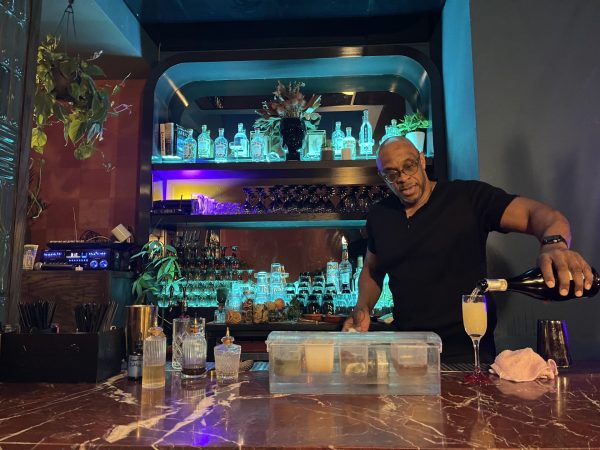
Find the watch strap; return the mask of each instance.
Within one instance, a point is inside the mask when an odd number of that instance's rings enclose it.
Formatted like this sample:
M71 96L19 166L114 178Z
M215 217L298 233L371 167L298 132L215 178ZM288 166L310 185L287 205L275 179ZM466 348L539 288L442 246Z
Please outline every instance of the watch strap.
M567 247L568 249L568 244L565 238L561 235L547 235L549 236L544 236L541 241L541 246L546 245L560 243L564 243Z

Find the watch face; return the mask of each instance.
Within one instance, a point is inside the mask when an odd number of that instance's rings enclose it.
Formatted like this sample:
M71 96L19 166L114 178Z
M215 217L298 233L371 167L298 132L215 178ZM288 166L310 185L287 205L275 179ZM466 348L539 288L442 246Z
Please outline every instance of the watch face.
M566 244L566 240L560 235L550 235L552 236L547 236L543 237L542 241L542 245L553 244L562 242Z

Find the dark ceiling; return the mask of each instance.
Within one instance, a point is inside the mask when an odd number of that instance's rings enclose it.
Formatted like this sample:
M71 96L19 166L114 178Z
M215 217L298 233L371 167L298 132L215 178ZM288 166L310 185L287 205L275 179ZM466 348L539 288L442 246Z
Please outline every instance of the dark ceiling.
M439 20L445 0L216 0L123 0L139 21L142 27L154 42L163 51L190 51L194 50L266 47L348 45L387 43L428 42Z

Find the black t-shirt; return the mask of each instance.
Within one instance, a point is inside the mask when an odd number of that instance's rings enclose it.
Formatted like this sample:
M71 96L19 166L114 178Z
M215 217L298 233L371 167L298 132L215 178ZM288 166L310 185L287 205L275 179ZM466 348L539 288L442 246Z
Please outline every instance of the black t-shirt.
M462 322L461 295L471 293L477 281L487 276L486 259L486 242L489 231L500 231L500 220L507 206L515 197L500 189L479 181L458 181L438 182L429 199L412 217L407 218L402 203L393 195L372 207L367 219L367 227L369 238L368 249L377 256L378 270L389 274L389 286L394 298L394 327L404 331L434 331L441 336L443 344L442 360L447 362L472 361L473 357L472 343L465 331ZM482 359L488 359L494 355L493 331L496 323L495 306L488 295L488 329L481 343Z

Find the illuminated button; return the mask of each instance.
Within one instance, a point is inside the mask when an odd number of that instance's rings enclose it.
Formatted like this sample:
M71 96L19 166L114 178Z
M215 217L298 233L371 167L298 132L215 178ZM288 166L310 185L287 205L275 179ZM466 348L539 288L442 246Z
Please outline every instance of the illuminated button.
M108 267L108 261L104 259L100 260L100 268L102 268L103 269Z
M90 268L95 269L98 267L98 262L95 260L91 260L89 264Z

